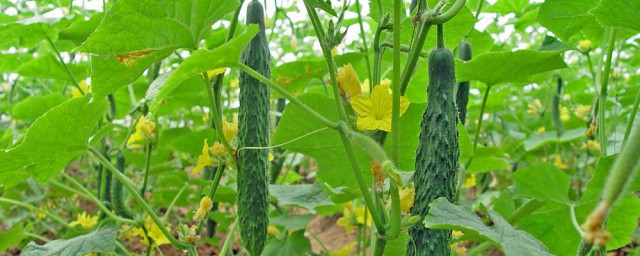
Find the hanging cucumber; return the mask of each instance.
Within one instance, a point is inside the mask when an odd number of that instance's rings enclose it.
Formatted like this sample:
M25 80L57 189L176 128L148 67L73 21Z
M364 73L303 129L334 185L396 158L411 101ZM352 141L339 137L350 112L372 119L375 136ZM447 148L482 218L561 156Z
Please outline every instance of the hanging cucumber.
M466 124L466 116L470 83L469 81L458 82L458 85L456 95L456 104L459 118L462 124ZM463 39L459 47L459 58L464 61L469 61L472 57L472 49L470 44L464 39Z
M117 215L127 218L132 219L134 214L129 210L124 201L123 186L121 182L114 178L111 188L111 198L112 206L115 211ZM120 172L124 173L125 167L125 158L123 154L119 152L117 159L116 167Z
M244 247L248 250L251 255L260 255L264 247L267 236L268 218L268 177L269 165L267 149L248 149L238 151L238 174L237 181L238 203L238 215L240 227L240 232ZM265 147L269 145L270 118L269 87L242 71L239 77L240 94L239 101L238 148L251 147ZM242 62L266 77L270 79L270 54L265 32L263 6L258 0L252 0L247 7L247 24L259 24L260 31L245 48L242 57Z
M556 92L554 93L552 105L552 115L555 128L558 136L561 136L564 131L564 129L563 124L561 120L560 107L560 99L562 92L563 83L562 79L558 74L557 79L557 83Z
M416 193L414 204L411 214L423 218L427 215L429 208L429 203L440 197L444 197L451 202L455 201L459 154L458 141L458 133L456 125L456 108L453 96L453 91L455 84L455 64L453 55L450 50L444 48L442 26L438 24L438 47L431 52L429 58L429 83L427 91L428 104L423 116L419 138L420 143L416 153L415 177L414 182ZM450 248L451 230L434 230L425 228L422 220L417 222L409 231L411 238L407 248L407 255L431 255L446 256L450 255Z

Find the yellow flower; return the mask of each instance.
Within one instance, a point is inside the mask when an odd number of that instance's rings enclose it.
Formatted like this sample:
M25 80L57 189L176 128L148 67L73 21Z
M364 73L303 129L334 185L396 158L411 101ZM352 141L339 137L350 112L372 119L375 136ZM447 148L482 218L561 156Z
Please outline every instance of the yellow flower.
M589 115L591 110L591 106L589 105L578 105L574 113L576 116L586 122L588 122L588 115Z
M231 88L235 88L234 89L239 87L239 81L236 77L236 79L233 79L229 81L229 85Z
M222 122L223 133L227 141L231 141L236 135L238 130L238 124L236 123L230 123L223 119Z
M347 256L351 255L352 248L356 246L357 244L357 242L352 242L350 243L345 245L339 249L338 250L334 250L330 252L331 256Z
M274 226L273 225L269 225L267 230L268 234L270 234L276 236L280 234L279 230Z
M213 205L213 201L212 200L209 196L206 196L201 199L199 207L195 214L193 218L196 222L204 218L206 214L210 211Z
M204 169L206 167L215 164L215 162L210 156L210 149L208 145L207 139L205 139L203 149L201 155L199 155L197 165L193 168L192 173L193 174L197 173Z
M400 204L402 212L406 212L405 213L409 212L412 207L413 207L415 199L415 189L416 188L413 187L409 188L405 188L401 190L400 191Z
M268 156L268 161L271 162L275 159L274 155L271 153L269 153Z
M476 186L477 182L476 176L475 174L471 174L466 178L464 186L467 188L470 188Z
M360 86L361 94L364 95L368 95L370 94L370 90L369 85L370 83L368 78L362 82Z
M338 47L334 47L331 51L332 56L335 56L339 54L339 52L337 48Z
M346 202L344 206L343 216L338 219L337 222L338 226L345 228L346 233L349 234L351 233L353 229L359 225L365 225L365 211L364 207L354 209L352 202ZM371 227L371 216L367 211L367 215L366 224L367 226Z
M582 39L584 40L580 40L578 44L578 49L583 52L587 52L591 49L592 45L591 41L588 39Z
M358 77L353 68L351 64L348 64L338 69L337 77L338 85L341 90L346 92L350 96L348 97L353 97L361 94L361 84Z
M554 165L559 168L562 169L566 169L568 168L568 164L564 162L563 161L560 156L561 155L556 155L554 161Z
M127 146L131 148L137 148L141 147L138 144L145 141L150 138L151 138L155 130L155 124L144 117L142 115L138 120L135 127L135 131L129 138L127 142Z
M220 156L224 153L226 152L226 148L220 143L218 142L214 142L214 143L209 149L210 154L214 156Z
M220 68L207 71L207 74L209 77L210 78L219 74L223 74L222 73L226 72L226 68L222 67L224 68Z
M147 216L144 221L144 226L147 231L146 237L143 228L133 228L133 233L136 235L142 237L141 242L145 245L149 246L149 241L147 237L148 236L152 241L152 247L155 247L166 244L169 244L170 242L167 237L163 234L161 230L153 221L151 217ZM167 225L166 229L170 231L171 229Z
M76 88L78 87L73 87L73 89L71 91L72 98L80 97L84 95L84 94L91 93L91 89L90 88L87 84L85 80L83 80L79 82L79 85L80 89Z
M537 130L538 133L545 133L546 132L546 128L544 127L545 126L541 127L538 129Z
M374 87L370 99L359 95L352 98L350 102L353 108L358 113L357 122L357 128L361 130L374 130L379 129L387 132L391 131L392 106L393 102L391 93L389 91L389 86L381 85ZM409 101L406 97L402 96L400 100L400 115L402 115L407 109L409 105Z
M98 218L97 216L91 216L86 214L86 212L82 212L81 214L77 215L77 220L70 223L68 223L72 226L80 225L84 228L86 229L90 229L95 225L97 224Z
M386 78L384 78L383 80L382 78L380 85L381 85L385 86L390 87L391 83L391 80Z
M298 41L296 37L294 35L292 38L291 36L290 45L291 46L293 50L296 50L298 43Z
M600 145L597 141L593 140L588 140L587 142L582 144L581 148L590 150L599 151L600 149Z
M465 234L461 231L455 230L453 231L452 232L452 237L454 238L458 238L462 236L463 235Z
M537 110L533 104L528 104L527 114L531 115L535 115L537 112Z
M568 121L570 119L569 110L568 111L567 107L562 107L560 113L560 119L563 121Z

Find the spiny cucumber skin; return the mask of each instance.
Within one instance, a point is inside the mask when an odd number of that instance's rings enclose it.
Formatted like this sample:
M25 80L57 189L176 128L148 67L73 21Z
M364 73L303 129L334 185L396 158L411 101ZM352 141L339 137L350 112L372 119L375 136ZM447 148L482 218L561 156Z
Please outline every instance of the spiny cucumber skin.
M127 218L132 219L134 214L129 210L124 201L123 188L123 184L114 177L114 180L111 187L111 198L112 206L115 211L117 215ZM125 165L125 160L124 156L121 152L117 158L116 168L121 172L124 173Z
M456 104L458 111L458 116L462 124L466 124L466 117L469 91L470 87L470 81L464 81L459 83L458 84L456 95ZM459 47L459 58L464 61L469 61L472 57L472 49L470 44L463 39Z
M447 48L437 48L431 52L429 59L429 71L428 104L423 116L419 139L420 143L416 153L415 185L416 191L415 203L410 214L421 216L421 220L411 227L409 232L412 239L407 246L407 255L442 256L450 256L450 248L451 230L435 230L424 227L423 221L429 210L429 203L440 197L444 197L451 202L455 202L459 154L458 141L458 133L456 125L456 108L453 96L453 89L455 85L455 64L453 54Z
M267 236L269 203L268 202L268 177L269 165L267 149L247 149L238 151L238 175L237 179L238 205L238 214L241 236L244 246L251 255L260 255L264 247ZM270 118L269 87L242 71L239 76L240 84L238 138L239 139L238 148L249 147L265 147L269 146ZM260 28L258 35L254 37L244 50L242 57L242 62L266 77L270 79L270 55L265 31L263 8L259 1L253 0L247 6L247 24L258 24Z

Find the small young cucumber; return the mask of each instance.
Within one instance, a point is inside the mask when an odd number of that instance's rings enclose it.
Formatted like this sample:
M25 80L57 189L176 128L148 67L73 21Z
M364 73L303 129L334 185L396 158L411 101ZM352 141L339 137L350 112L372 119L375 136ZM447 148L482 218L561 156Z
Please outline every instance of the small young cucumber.
M458 116L462 124L466 124L466 117L469 91L470 87L470 81L464 81L458 83L456 94L456 104L458 112ZM464 38L459 47L459 58L464 61L469 61L472 57L472 50L471 46Z
M269 87L242 71L239 77L239 88L240 86L238 125L238 169L237 183L238 201L238 214L241 238L244 246L251 255L260 255L264 247L267 236L269 203L268 198L268 177L269 165L267 149L241 149L245 147L265 147L269 146L270 118ZM242 57L243 63L269 79L271 75L270 66L270 54L264 26L264 12L262 4L258 0L253 0L247 6L247 24L258 24L260 28L259 32L245 48Z
M124 201L123 188L123 184L114 177L114 180L111 187L111 200L113 208L117 215L127 218L131 219L133 218L133 214L128 208ZM124 154L120 153L117 158L116 168L121 172L124 173L125 167L125 159Z

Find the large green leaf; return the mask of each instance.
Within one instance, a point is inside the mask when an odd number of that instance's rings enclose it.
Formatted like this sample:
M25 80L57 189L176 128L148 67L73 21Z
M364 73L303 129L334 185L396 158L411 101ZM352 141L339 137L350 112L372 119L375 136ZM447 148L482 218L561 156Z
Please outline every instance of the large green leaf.
M116 242L116 235L119 228L113 220L107 220L94 232L67 240L55 240L43 245L37 245L34 241L28 244L21 253L21 255L28 256L44 255L75 256L82 256L91 253L114 253Z
M55 39L57 38L57 30L52 28L49 24L42 22L42 20L35 18L30 18L12 23L0 25L0 43L0 49L3 50L12 47L24 47L26 48L35 46L48 37Z
M53 108L36 120L26 133L22 142L14 148L4 151L0 151L0 185L10 187L30 177L35 178L38 182L43 182L62 170L74 158L86 151L88 139L93 133L94 128L102 117L107 106L107 102L103 100L89 102L90 95L73 99Z
M170 93L182 82L194 76L199 75L206 71L224 67L229 67L238 64L240 56L246 44L255 36L259 28L255 25L250 25L244 34L234 38L227 43L213 50L202 49L194 51L189 57L185 59L182 63L164 82L150 87L145 96L147 101L151 103L150 108L151 112L156 113L162 100Z
M228 13L236 9L239 5L238 0L220 0L216 1L202 0L183 1L179 0L165 0L161 1L147 0L121 0L114 4L98 27L81 46L75 50L100 54L124 54L152 50L160 50L170 48L196 48L202 33L210 28L212 24L219 20Z
M593 9L588 13L594 16L601 25L609 27L619 27L631 29L636 31L640 31L640 1L636 0L603 0L598 3L595 9Z
M305 214L303 215L293 215L291 216L281 215L274 217L269 217L269 224L271 225L280 226L284 227L286 231L295 231L303 229L315 218L315 214Z
M18 225L9 230L0 232L0 251L5 252L8 248L16 246L27 236L23 233L23 228L25 228L21 225Z
M19 102L14 105L11 111L13 119L20 120L34 120L52 108L64 102L69 98L69 97L61 94L51 94L43 96L37 96L29 97Z
M577 249L581 239L572 222L571 208L573 208L578 223L583 223L589 213L595 208L602 190L602 186L598 185L608 173L609 169L606 161L599 164L593 179L588 185L586 190L577 202L571 202L569 198L570 182L569 176L551 164L536 165L516 171L512 176L516 183L516 189L523 195L546 202L545 206L532 214L522 219L518 225L545 243L551 252L557 255L574 255ZM612 234L612 238L607 246L611 249L619 248L630 242L640 214L640 199L630 193L614 206L607 221L607 228Z
M92 91L95 98L102 98L114 92L119 88L133 82L153 63L162 60L171 54L176 49L172 48L156 51L150 54L136 59L126 64L119 61L112 55L95 55L91 57L91 63L92 69L91 73Z
M560 136L557 135L557 132L553 131L540 134L533 134L528 138L524 142L524 147L526 151L534 150L544 145L555 143L560 143L567 142L586 137L586 128L582 127L566 131Z
M63 64L59 62L57 58L52 54L48 54L31 60L22 64L17 70L19 75L30 77L55 79L67 81L73 81L67 72ZM86 65L74 64L66 64L74 77L75 81L79 82L87 77L87 71L88 67Z
M551 255L543 244L531 235L524 231L518 230L511 226L499 213L488 209L488 216L493 225L487 225L479 216L465 208L451 203L444 198L438 198L430 204L430 210L424 221L425 226L432 229L451 229L460 230L470 234L478 235L497 244L503 250L506 255L538 256L545 255Z
M559 38L568 43L570 37L587 27L599 26L592 15L587 12L598 4L598 0L583 0L579 1L571 0L549 0L544 2L540 8L538 15L538 22L552 32Z
M550 201L562 204L570 204L568 193L571 183L569 177L552 164L551 163L535 165L521 169L511 175L511 177L515 182L517 190L529 197L541 200L546 202Z
M560 53L556 52L542 52L527 50L520 50L513 52L493 52L480 55L467 62L457 61L456 66L456 77L458 81L466 81L475 80L480 81L488 85L495 85L510 82L524 82L529 80L533 75L553 70L567 67Z
M16 72L19 67L24 63L28 62L29 61L34 58L29 54L13 54L5 53L1 55L0 56L0 73L9 73Z
M270 185L269 189L270 195L276 198L280 205L295 205L313 211L316 207L333 204L329 197L320 184L315 183L313 184L289 185Z

